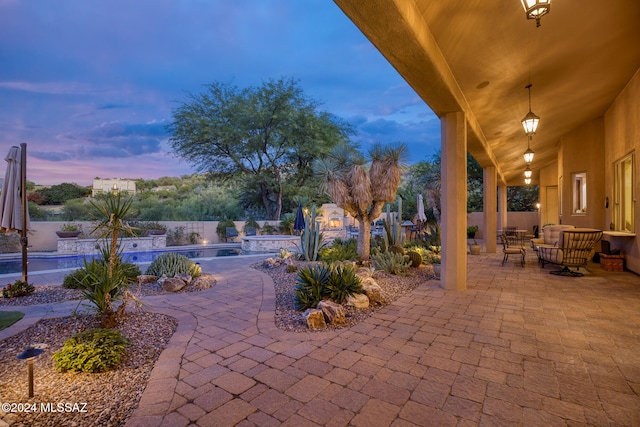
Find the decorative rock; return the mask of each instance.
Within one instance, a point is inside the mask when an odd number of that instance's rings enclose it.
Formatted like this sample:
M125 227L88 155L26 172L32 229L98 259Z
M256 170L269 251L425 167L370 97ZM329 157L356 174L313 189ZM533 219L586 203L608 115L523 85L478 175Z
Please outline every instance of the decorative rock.
M192 284L195 288L203 289L207 289L211 287L215 282L215 280L211 278L200 276L193 281Z
M319 329L326 328L326 324L324 316L322 310L308 308L301 316L306 320L307 326L311 329Z
M362 288L367 297L368 297L371 304L381 304L383 301L382 295L381 288L373 278L367 278L362 280Z
M368 308L369 306L369 298L364 294L358 293L352 295L348 297L345 303L347 306L351 306L357 308Z
M182 280L178 278L165 278L162 283L162 287L164 291L169 292L177 292L183 289L187 284Z
M193 279L192 276L191 276L187 274L177 274L173 277L176 278L183 280L187 285L191 283Z
M322 311L326 320L328 324L336 325L340 325L346 323L345 312L344 307L331 301L327 300L323 300L318 303L317 308Z
M147 283L153 283L158 281L158 277L157 276L149 275L140 275L137 277L137 281L139 285Z

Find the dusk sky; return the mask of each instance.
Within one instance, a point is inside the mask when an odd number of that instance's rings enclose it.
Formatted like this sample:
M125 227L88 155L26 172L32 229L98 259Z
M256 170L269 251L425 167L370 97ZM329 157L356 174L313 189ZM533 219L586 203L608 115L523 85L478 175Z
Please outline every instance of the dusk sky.
M351 123L358 133L351 139L365 148L372 142L390 143L404 142L409 146L410 163L428 159L440 146L440 123L434 114L331 0L120 0L98 1L76 0L0 0L0 154L3 159L11 146L27 142L28 180L40 184L76 183L89 186L93 177L153 179L194 173L196 169L170 152L166 128L174 109L187 99L187 93L201 93L204 85L216 81L231 83L239 87L258 86L269 78L296 78L307 96L323 104L319 107ZM0 176L4 176L5 165L2 161Z

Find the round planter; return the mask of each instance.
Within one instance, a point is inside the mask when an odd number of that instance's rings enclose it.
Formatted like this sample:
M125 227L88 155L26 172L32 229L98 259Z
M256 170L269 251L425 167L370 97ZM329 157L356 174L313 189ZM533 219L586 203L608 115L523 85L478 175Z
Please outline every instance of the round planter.
M481 246L479 245L474 244L470 245L470 253L473 255L479 255L481 250Z
M82 231L56 231L57 236L61 238L75 238L79 236L81 232Z
M166 234L166 230L161 230L155 229L157 230L152 229L150 230L148 230L148 235L156 236L158 235L162 235Z
M441 272L441 264L433 264L434 273L437 278L440 278Z

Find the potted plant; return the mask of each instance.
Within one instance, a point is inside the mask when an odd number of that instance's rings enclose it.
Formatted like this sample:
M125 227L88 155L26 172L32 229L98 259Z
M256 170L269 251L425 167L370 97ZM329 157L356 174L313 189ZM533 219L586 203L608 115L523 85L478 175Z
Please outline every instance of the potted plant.
M481 250L481 247L479 243L474 239L473 243L469 244L470 252L473 255L479 255Z
M477 225L472 225L467 227L467 235L469 239L474 239L476 234L477 233L479 228L478 227Z
M62 225L59 231L56 231L57 236L61 238L73 238L78 237L82 232L82 228L80 224L67 223Z
M166 226L157 222L150 222L144 225L147 231L148 235L162 235L166 234L167 230Z

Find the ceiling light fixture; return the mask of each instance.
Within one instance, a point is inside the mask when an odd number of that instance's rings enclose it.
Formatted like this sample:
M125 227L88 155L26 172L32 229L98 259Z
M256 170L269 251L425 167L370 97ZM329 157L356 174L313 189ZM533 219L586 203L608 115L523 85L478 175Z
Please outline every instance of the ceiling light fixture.
M536 133L540 118L540 117L535 114L531 111L531 90L532 84L528 84L525 88L528 89L529 95L528 93L529 103L529 111L526 115L521 121L524 131L527 136L532 137Z
M525 178L525 180L524 180L526 185L530 185L531 183L531 178Z
M536 19L536 27L540 27L540 18L545 14L549 13L551 0L521 0L522 5L525 11L527 19Z
M528 139L528 147L524 154L523 154L525 162L529 165L532 163L534 156L535 153L534 152L530 147L531 136Z
M528 164L524 172L525 179L526 178L531 178L532 174L532 172Z

